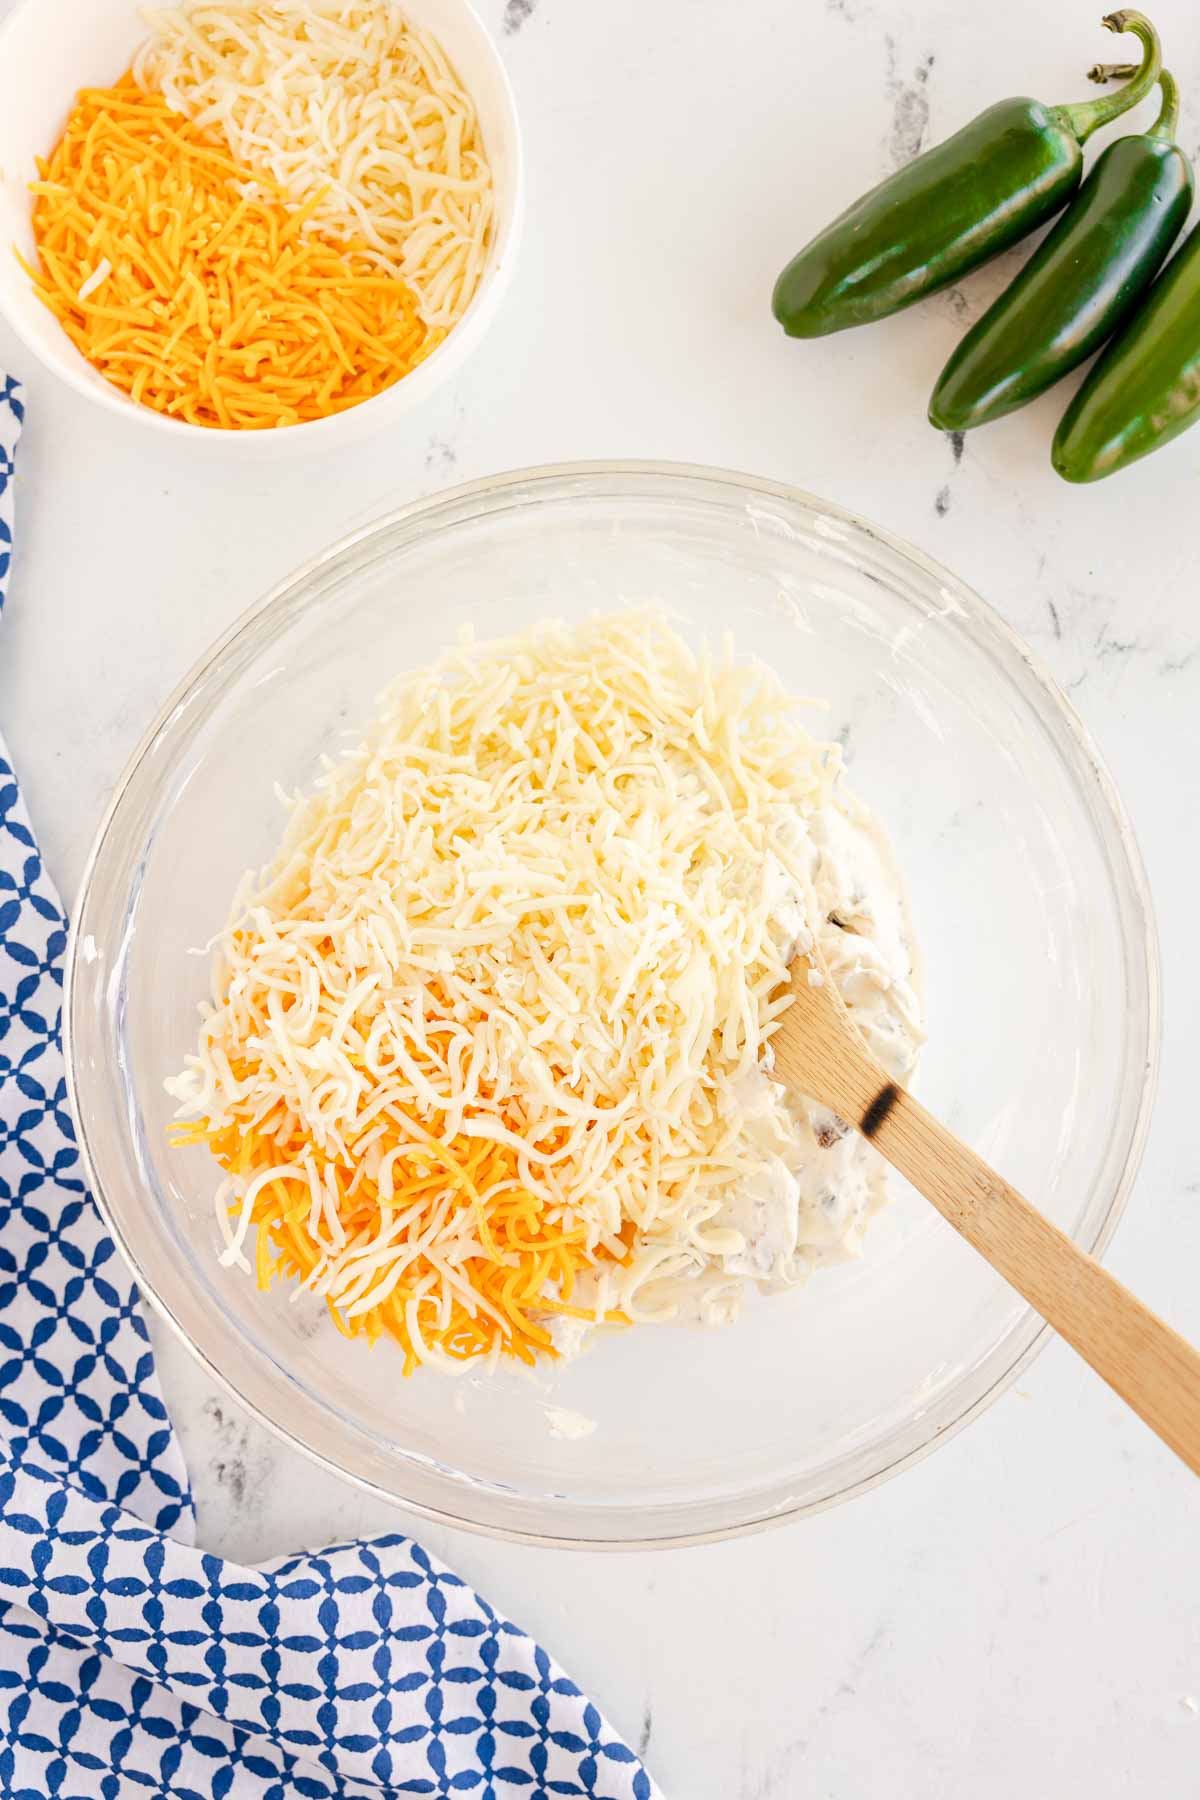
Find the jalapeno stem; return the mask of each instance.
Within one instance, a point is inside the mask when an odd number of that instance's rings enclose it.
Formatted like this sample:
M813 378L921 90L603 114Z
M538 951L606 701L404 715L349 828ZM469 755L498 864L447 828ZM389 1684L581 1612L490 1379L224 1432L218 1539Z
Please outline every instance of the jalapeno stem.
M1177 133L1180 105L1179 91L1173 75L1164 68L1160 74L1159 82L1162 98L1159 115L1153 126L1144 135L1154 139L1173 142ZM1088 78L1102 84L1109 80L1127 80L1137 73L1136 65L1124 64L1095 65Z
M1147 134L1150 138L1174 141L1179 120L1180 102L1179 90L1173 76L1164 67L1159 78L1162 98L1159 116Z
M1126 9L1108 15L1101 21L1105 28L1117 33L1133 33L1143 45L1143 57L1127 84L1114 93L1092 101L1062 106L1054 110L1082 144L1093 133L1136 105L1153 89L1161 74L1161 48L1158 34L1151 22L1140 12ZM1098 65L1091 73L1093 79L1101 79L1099 71L1105 65Z

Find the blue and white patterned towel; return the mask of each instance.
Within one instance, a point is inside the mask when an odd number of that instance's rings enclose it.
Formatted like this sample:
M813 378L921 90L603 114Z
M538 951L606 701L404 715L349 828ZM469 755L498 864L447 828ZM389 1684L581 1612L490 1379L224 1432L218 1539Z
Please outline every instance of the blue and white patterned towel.
M187 1473L164 1405L136 1293L83 1186L66 1099L59 1028L66 920L46 874L0 737L0 1795L7 1800L326 1800L471 1793L483 1800L581 1795L603 1800L650 1800L657 1792L638 1759L542 1650L412 1541L398 1534L247 1569L195 1549ZM13 459L23 416L19 386L0 374L0 610L11 556Z

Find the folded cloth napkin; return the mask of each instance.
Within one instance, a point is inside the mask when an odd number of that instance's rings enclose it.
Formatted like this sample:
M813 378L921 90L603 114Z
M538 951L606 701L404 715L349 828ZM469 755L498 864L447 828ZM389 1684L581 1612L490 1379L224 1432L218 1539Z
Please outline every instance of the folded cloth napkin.
M248 1569L195 1549L187 1472L162 1399L139 1301L82 1182L66 1099L60 1032L65 916L47 877L0 737L0 1795L17 1800L167 1800L365 1800L401 1794L650 1800L657 1792L639 1760L543 1651L412 1540L396 1534ZM0 610L12 546L12 472L23 413L19 386L0 374Z

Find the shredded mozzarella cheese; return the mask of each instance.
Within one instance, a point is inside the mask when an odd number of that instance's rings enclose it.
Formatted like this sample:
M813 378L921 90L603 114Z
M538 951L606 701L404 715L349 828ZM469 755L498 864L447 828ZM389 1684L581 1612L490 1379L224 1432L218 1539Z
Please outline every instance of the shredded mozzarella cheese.
M380 268L412 288L425 326L444 332L460 318L471 301L486 263L494 202L490 171L475 108L435 39L411 26L391 0L275 0L251 5L190 0L179 7L146 11L151 33L134 62L135 79L201 128L221 133L236 163L311 210L314 229L367 251Z
M772 926L773 878L783 866L806 889L812 872L796 842L795 819L825 802L840 767L838 747L815 742L798 722L797 707L767 670L693 652L657 613L631 610L571 629L551 623L513 641L462 647L392 687L366 740L296 802L278 858L242 889L222 942L197 1049L169 1087L189 1121L183 1137L213 1148L229 1178L218 1191L225 1263L242 1261L255 1223L259 1280L296 1273L328 1301L343 1330L392 1331L415 1363L554 1354L553 1318L637 1320L673 1316L672 1284L695 1279L741 1239L711 1224L730 1188L762 1162L746 1127L746 1074L759 1068L784 1001L777 994L795 943Z

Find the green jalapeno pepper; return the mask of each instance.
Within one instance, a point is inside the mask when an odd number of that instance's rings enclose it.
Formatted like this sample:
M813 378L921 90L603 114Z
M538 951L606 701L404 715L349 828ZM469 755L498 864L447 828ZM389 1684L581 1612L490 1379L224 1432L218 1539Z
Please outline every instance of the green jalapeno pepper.
M1158 120L1148 134L1126 136L1105 149L1069 207L1023 269L961 342L939 377L929 408L930 423L943 431L963 431L1013 411L1034 399L1098 349L1131 316L1183 227L1192 203L1193 180L1190 162L1173 139L1178 117L1178 92L1167 71L1160 76L1164 103ZM1128 71L1098 71L1099 78Z
M1167 443L1200 419L1200 229L1195 227L1149 292L1142 307L1102 353L1065 412L1052 445L1052 465L1065 479L1079 484L1105 478Z
M880 319L951 283L1035 229L1061 207L1080 183L1083 141L1146 96L1160 76L1161 60L1157 32L1139 12L1119 11L1102 21L1109 30L1136 33L1144 47L1143 59L1135 79L1117 93L1084 103L1053 107L1025 97L998 102L941 145L926 152L854 204L791 260L774 285L773 312L789 336L816 337Z

